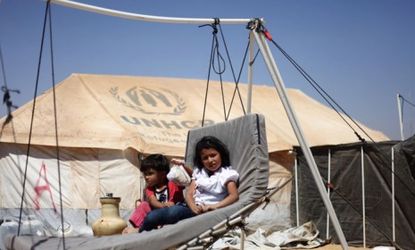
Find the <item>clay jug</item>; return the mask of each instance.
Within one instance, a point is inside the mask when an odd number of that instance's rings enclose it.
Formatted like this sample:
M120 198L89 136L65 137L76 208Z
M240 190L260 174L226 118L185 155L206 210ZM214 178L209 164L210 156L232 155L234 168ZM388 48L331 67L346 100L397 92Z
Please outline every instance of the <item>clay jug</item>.
M119 205L121 198L119 197L112 197L112 193L108 193L106 197L100 197L101 209L101 217L93 223L92 228L94 235L97 236L109 235L118 234L122 233L123 229L127 227L127 223L120 217L119 212Z

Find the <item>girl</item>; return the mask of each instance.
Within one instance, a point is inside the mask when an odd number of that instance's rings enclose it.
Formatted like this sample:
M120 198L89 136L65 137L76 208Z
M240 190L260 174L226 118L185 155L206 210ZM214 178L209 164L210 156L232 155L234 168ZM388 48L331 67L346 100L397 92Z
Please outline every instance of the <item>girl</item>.
M195 152L194 163L195 168L193 171L192 181L187 189L186 196L186 203L194 214L199 214L227 206L233 203L239 199L239 196L237 186L239 175L230 165L230 161L229 152L225 145L218 139L212 136L205 136L197 143Z

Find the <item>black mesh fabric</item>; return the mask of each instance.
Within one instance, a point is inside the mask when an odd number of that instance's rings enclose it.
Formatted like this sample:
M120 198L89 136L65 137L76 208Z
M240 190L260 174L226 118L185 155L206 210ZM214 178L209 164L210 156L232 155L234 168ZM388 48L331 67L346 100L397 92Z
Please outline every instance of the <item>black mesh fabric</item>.
M365 193L366 231L366 242L367 246L384 245L393 245L392 226L392 170L391 150L394 146L395 172L395 203L396 246L403 249L415 249L415 214L412 210L415 205L415 182L412 174L414 167L414 150L415 136L406 141L399 143L393 141L374 144L370 143L360 143L330 146L313 147L312 152L324 183L328 181L328 156L330 150L331 172L330 176L332 188L330 192L330 198L335 210L348 243L361 245L363 241L362 175L361 153L363 148ZM317 224L322 239L326 236L327 211L323 203L303 154L300 148L296 148L298 162L299 212L300 224L311 220ZM291 215L292 221L296 221L295 190L293 188L291 208ZM334 241L338 243L337 235L330 223L329 232Z

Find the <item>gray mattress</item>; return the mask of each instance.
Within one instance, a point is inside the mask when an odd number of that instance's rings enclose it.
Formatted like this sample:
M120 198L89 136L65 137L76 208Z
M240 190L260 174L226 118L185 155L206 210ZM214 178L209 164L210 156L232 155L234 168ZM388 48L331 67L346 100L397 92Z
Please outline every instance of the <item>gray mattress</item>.
M218 138L228 146L231 156L231 164L240 174L239 188L240 197L239 201L227 207L190 218L171 225L167 225L160 229L138 234L119 235L98 237L65 237L65 249L165 249L180 245L199 235L264 195L268 184L268 155L264 117L260 114L250 114L229 121L189 131L186 155L186 162L191 165L193 157L194 144L202 137L206 135L212 135ZM9 235L6 239L6 248L19 250L28 249L63 249L63 238L51 237L23 236L15 236Z

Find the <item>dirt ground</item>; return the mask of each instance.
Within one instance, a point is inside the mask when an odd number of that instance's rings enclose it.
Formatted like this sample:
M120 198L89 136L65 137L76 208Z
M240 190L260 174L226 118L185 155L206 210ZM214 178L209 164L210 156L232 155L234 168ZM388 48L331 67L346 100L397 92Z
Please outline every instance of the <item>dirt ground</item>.
M342 249L341 245L331 244L329 244L324 246L316 248L314 249L323 250L342 250ZM359 247L355 247L349 246L349 250L362 250L371 249L369 248Z
M341 245L333 244L329 244L321 247L315 248L313 249L324 250L342 250L342 249ZM364 250L373 249L375 248L371 248L357 247L349 246L349 250ZM381 249L385 249L387 248L383 248ZM381 248L376 248L379 249Z

